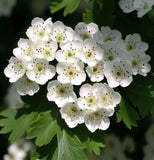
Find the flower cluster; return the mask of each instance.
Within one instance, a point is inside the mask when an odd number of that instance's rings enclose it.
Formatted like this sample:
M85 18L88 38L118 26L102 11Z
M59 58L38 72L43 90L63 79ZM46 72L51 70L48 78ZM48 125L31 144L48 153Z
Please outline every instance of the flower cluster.
M74 31L72 28L65 25L61 21L52 22L51 18L49 18L45 21L40 18L34 18L31 25L26 32L28 39L20 39L18 42L18 47L13 50L14 57L10 58L8 66L5 68L4 72L11 83L15 83L17 91L20 95L32 95L39 91L39 85L43 85L52 79L48 84L47 89L48 90L47 97L49 101L54 101L60 109L61 115L62 117L70 128L76 127L78 124L85 123L86 127L93 133L96 129L106 130L109 126L110 122L108 117L112 116L114 113L114 109L120 102L121 98L120 94L114 91L113 88L119 86L126 87L132 82L133 76L138 74L146 76L150 69L149 61L151 56L146 55L145 52L149 47L146 43L141 41L141 38L139 34L128 35L124 41L120 32L116 30L112 30L108 27L101 27L101 31L95 23L86 24L81 22L76 25ZM105 76L108 84L102 82Z
M8 147L8 153L3 156L3 160L23 160L27 159L29 153L32 152L33 148L34 150L34 146L33 143L29 141L25 141L24 138L20 138L19 140L12 144Z
M122 12L128 13L132 12L136 10L137 12L137 17L140 18L142 17L151 10L153 5L154 5L154 1L152 0L120 0L119 3L120 8L124 11Z

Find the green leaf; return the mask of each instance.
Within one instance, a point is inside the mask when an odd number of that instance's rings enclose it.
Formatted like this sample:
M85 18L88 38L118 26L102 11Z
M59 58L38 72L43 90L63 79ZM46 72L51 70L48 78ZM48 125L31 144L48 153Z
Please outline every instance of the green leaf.
M64 130L58 133L58 156L57 160L87 160L87 158L85 154L83 148L84 150L84 147L76 135L75 135L70 132L68 133Z
M115 110L116 120L116 122L121 122L122 120L122 116L120 112L120 106L117 106Z
M130 130L132 126L137 126L137 120L138 120L140 119L138 114L132 106L128 104L124 98L122 98L121 101L120 105L119 103L120 108L120 112L123 120L126 126L127 126Z
M86 13L83 13L83 18L82 16L83 21L87 24L93 22L94 20L93 19L93 15L91 11L90 10L86 10Z
M2 126L3 127L0 132L2 134L8 133L11 132L10 136L9 137L10 142L12 143L14 142L23 135L25 131L27 131L32 123L36 118L38 114L37 112L34 112L30 109L32 108L22 108L20 109L9 109L2 112L1 115L6 118L4 118L0 120L0 126Z
M137 78L136 78L132 84L128 87L125 90L126 93L130 100L133 104L134 106L138 108L139 112L142 117L143 118L150 113L153 114L154 114L154 81L153 77L144 77L144 80L141 76Z
M41 147L39 147L37 146L35 150L31 155L31 160L41 159L45 157L47 157L47 160L54 160L53 157L55 156L53 156L55 151L57 148L57 140L55 136L52 141L47 145L45 145ZM54 159L56 160L58 159Z
M48 144L60 129L60 128L57 122L57 118L59 115L59 111L58 111L56 106L52 106L52 113L51 110L40 114L40 115L36 120L31 126L31 127L28 131L27 139L31 139L36 137L35 144L36 142L36 145L40 146Z
M80 3L81 0L62 0L56 1L56 0L52 2L50 9L51 13L54 13L60 10L65 7L64 11L63 15L64 13L64 17L65 16L70 13L74 12L78 7Z
M64 16L65 16L69 13L71 13L75 11L78 7L80 3L81 0L69 0L69 2L66 7L64 11Z
M93 152L97 155L100 155L100 147L105 147L105 145L101 142L94 141L93 139L90 139L89 136L86 142L84 142L84 146L85 145L87 150L91 153Z

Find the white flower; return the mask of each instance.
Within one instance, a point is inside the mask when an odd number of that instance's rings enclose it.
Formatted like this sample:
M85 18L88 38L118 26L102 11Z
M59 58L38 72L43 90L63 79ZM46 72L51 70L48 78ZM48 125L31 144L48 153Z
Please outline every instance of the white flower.
M41 18L36 17L36 18L33 19L31 23L32 26L28 28L26 33L29 38L33 41L37 41L40 40L45 41L49 41L50 39L51 34L52 30L52 26L53 24L51 20L51 18L49 18L45 21Z
M67 103L60 109L61 115L62 117L70 128L74 128L75 127L79 124L83 123L84 121L81 109L79 107L76 103Z
M150 143L154 141L154 124L152 124L148 130L147 130L145 134L145 138L148 143Z
M134 2L134 6L137 10L137 17L140 18L141 18L152 9L153 4L154 6L154 1L152 0L135 0Z
M79 92L80 98L78 98L77 102L80 108L84 110L87 109L94 110L94 111L98 109L99 108L98 103L98 92L99 88L95 86L97 86L97 83L93 85L93 86L89 84L86 84L82 85Z
M103 44L110 41L115 42L120 39L121 39L122 35L121 34L118 30L111 30L109 27L105 26L107 27L102 26L101 29L101 33L99 30L94 36L94 38L98 44L102 45Z
M132 138L128 136L126 137L125 137L122 143L122 147L123 151L131 153L132 152L135 150L135 143L133 139L134 138Z
M30 78L29 80L27 76L24 76L21 78L15 83L17 91L20 95L25 96L23 95L28 95L32 96L33 95L37 92L38 92L40 87L39 86L36 82L30 80Z
M29 61L32 59L33 55L31 47L32 42L28 39L26 39L20 38L18 42L18 47L13 50L13 54L19 59Z
M32 143L24 140L25 139L21 138L20 139L15 142L16 143L11 144L8 148L8 155L4 156L4 159L7 160L21 160L25 159L29 151L30 152L32 151L34 147Z
M110 123L110 121L108 117L112 116L114 112L114 110L108 109L108 110L103 108L102 109L95 111L91 110L87 110L83 111L84 113L84 118L85 124L89 131L90 130L91 132L95 132L97 130L95 129L105 130L109 127Z
M102 45L102 47L104 51L104 55L103 60L106 64L106 62L111 62L117 58L119 57L119 58L123 60L127 60L128 59L128 55L127 52L126 52L120 48L119 47L118 45L120 41L116 42L118 43L109 42L105 44Z
M98 24L92 23L86 24L83 22L79 22L75 27L75 32L76 32L74 36L74 39L77 40L84 40L89 38L93 38L93 36L99 29L97 25Z
M83 52L81 52L78 56L83 62L88 64L90 66L95 66L97 62L101 61L103 57L103 53L104 53L103 49L99 47L93 39L86 39L83 43Z
M73 91L73 86L69 83L65 84L61 84L59 81L55 80L50 82L49 82L47 87L48 93L47 92L47 97L49 101L56 101L54 102L58 105L57 106L61 108L64 105L69 102L74 102L76 98L76 96L74 92Z
M117 138L119 137L114 134L107 134L104 139L105 143L105 148L103 149L103 153L108 152L113 152L118 151L116 152L121 152L122 147L121 149L121 143L119 138Z
M103 80L104 78L104 63L102 61L98 62L95 66L92 67L88 66L86 67L86 71L88 75L89 76L91 81L94 82L99 82Z
M150 64L148 63L150 60L151 59L149 55L147 55L143 52L132 52L130 55L130 59L129 57L130 61L129 62L132 67L133 75L135 75L139 74L145 76L147 76L147 73L150 72L151 68Z
M132 34L130 34L126 36L125 41L125 46L124 46L126 50L130 52L138 50L136 51L143 51L143 52L147 50L149 46L148 45L147 43L141 41L141 38L139 34L135 33L135 34L130 35Z
M84 68L84 64L80 61L79 61L72 63L68 63L62 62L58 63L56 69L57 73L59 74L57 78L59 82L64 83L70 83L74 85L82 85L80 84L86 80L86 75L83 69Z
M72 28L70 27L65 26L61 21L56 21L53 25L53 29L52 31L51 38L53 41L61 43L62 41L62 43L66 43L68 41L72 41L73 39L74 32Z
M9 62L8 66L4 69L4 74L7 76L5 77L11 78L8 80L12 83L13 82L15 82L25 74L26 66L26 64L22 61L18 59L15 57L11 57L9 61Z
M15 6L16 2L16 0L0 0L0 16L9 16L11 13L12 8Z
M132 69L130 65L125 61L122 61L117 59L110 63L105 64L104 74L107 79L107 81L109 85L109 86L113 88L118 86L121 85L123 87L125 87L129 85L133 80L132 73Z
M49 61L50 61L54 60L55 56L55 53L58 48L58 46L56 42L51 42L53 41L48 42L44 42L40 41L41 42L37 42L33 47L34 55L39 58L44 58L48 60Z
M122 9L124 13L128 13L133 12L136 8L135 9L134 4L135 0L120 0L119 3L120 8Z
M11 84L8 89L7 94L4 99L5 102L8 108L20 108L24 106L24 102L22 101L20 96L17 91L15 84Z
M61 43L60 46L61 50L58 50L56 53L56 60L60 62L72 62L77 61L78 57L76 56L81 52L82 48L82 42L78 41L70 41L72 42Z
M154 140L151 140L151 143L150 143L145 146L144 145L143 152L144 150L144 155L147 159L148 160L153 160L154 158Z
M117 92L116 92L106 84L98 83L97 86L99 89L99 94L98 94L100 109L101 107L101 106L108 109L109 108L114 109L112 108L116 107L116 105L120 103L121 99L121 97L119 93Z
M51 65L49 65L49 62L45 59L38 59L34 58L32 62L28 64L27 68L27 72L26 73L28 78L33 81L37 82L37 83L42 85L46 83L48 80L53 78L55 74L55 67Z

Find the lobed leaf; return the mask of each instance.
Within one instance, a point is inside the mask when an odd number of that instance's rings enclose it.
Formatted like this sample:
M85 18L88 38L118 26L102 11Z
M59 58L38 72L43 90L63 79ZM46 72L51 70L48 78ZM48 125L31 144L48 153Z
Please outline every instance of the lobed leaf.
M9 138L10 142L12 143L14 142L23 135L25 131L27 131L30 127L32 123L36 118L38 114L39 113L31 111L31 108L23 108L21 109L9 109L2 112L1 115L6 118L4 118L0 120L0 126L2 126L3 127L0 132L1 134L5 134L11 132Z
M121 100L121 103L119 104L120 108L120 112L123 120L126 126L130 129L133 127L131 126L137 126L137 120L141 119L140 118L138 114L132 106L127 102L126 101L123 97Z
M51 110L45 112L40 114L40 115L36 120L31 126L32 127L28 130L28 134L26 138L29 139L36 138L35 142L37 146L42 146L48 144L53 138L57 133L58 131L59 133L60 128L57 122L57 120L56 120L59 115L59 112L53 108L52 113ZM52 106L55 107L56 109L56 106ZM54 111L54 114L51 114L53 113Z

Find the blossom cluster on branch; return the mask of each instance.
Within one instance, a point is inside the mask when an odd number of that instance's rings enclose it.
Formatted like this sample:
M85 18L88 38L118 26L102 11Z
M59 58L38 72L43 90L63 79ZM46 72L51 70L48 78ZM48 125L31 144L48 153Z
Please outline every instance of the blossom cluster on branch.
M140 18L141 18L151 10L154 4L154 0L120 0L119 3L120 8L124 11L122 12L128 13L132 12L136 10L137 12L137 17Z
M60 21L52 22L51 18L49 18L45 21L41 18L33 18L31 25L26 32L28 39L21 38L18 42L18 47L13 50L14 55L10 58L8 66L5 68L4 72L11 83L15 83L17 90L20 95L33 95L39 91L39 85L43 85L52 79L47 86L47 97L49 101L54 101L60 109L60 112L62 117L70 128L76 127L78 124L85 123L86 127L93 133L96 129L106 130L109 126L110 122L109 117L114 114L114 109L121 100L121 95L112 89L119 86L126 87L133 81L133 75L139 74L145 76L151 69L149 62L151 57L144 52L148 49L148 44L141 41L140 35L138 34L127 35L124 41L120 32L116 30L112 30L108 27L102 26L100 30L96 23L84 24L86 23L81 22L76 25L74 31L72 28L65 25ZM106 77L107 83L102 83L104 82Z

